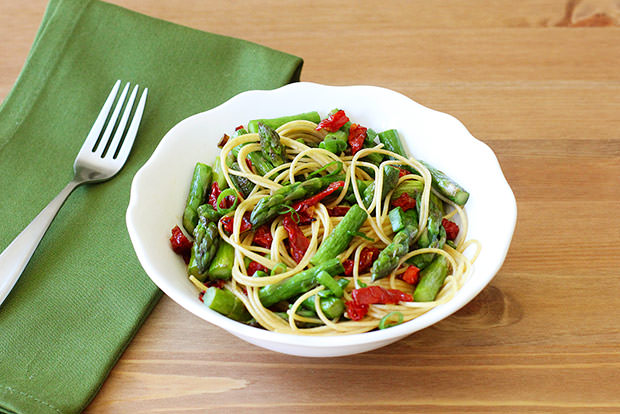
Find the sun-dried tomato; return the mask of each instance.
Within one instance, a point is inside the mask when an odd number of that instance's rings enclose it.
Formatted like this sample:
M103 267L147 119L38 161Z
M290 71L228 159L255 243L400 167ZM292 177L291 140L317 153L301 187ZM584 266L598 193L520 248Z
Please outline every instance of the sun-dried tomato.
M269 272L269 269L259 263L255 261L251 261L248 265L247 270L248 275L252 276L253 275L258 271Z
M352 155L355 155L358 151L362 149L365 140L367 135L367 128L356 124L351 124L349 132L348 142L351 148Z
M246 164L250 170L250 171L254 171L253 169L253 165L250 159L248 158L246 158Z
M398 198L391 201L391 205L395 207L401 207L403 211L407 211L407 210L415 208L416 204L416 200L414 198L410 197L408 193L402 193Z
M293 204L292 207L298 215L295 215L295 220L299 225L308 224L314 220L312 218L313 214L313 207L326 197L332 194L339 188L344 187L344 181L337 181L330 184L326 189L311 197ZM290 216L292 213L286 213Z
M369 286L361 288L354 289L351 293L353 299L356 303L364 305L377 304L396 304L401 301L405 302L409 302L413 301L413 297L411 295L396 289L388 289L378 286Z
M229 234L233 232L234 220L234 216L225 216L220 219L224 230ZM250 230L252 226L250 220L250 213L246 212L243 217L242 222L240 226L240 233Z
M341 217L346 215L350 208L349 206L336 206L332 208L327 209L330 216L335 217Z
M316 130L325 129L330 132L334 132L341 128L345 124L349 121L349 119L343 110L339 110L327 118L323 120L317 125Z
M304 255L308 248L310 241L303 233L297 224L290 215L286 215L283 220L283 226L288 233L288 237L290 248L290 253L292 258L298 263L301 261Z
M240 125L236 127L235 130L236 131L241 130L239 129L244 129L244 126L242 125Z
M399 178L400 178L409 174L411 174L411 172L403 168L399 168Z
M208 200L208 204L210 204L213 208L217 210L217 204L216 206L218 196L221 194L221 189L220 191L219 185L217 181L214 181L212 184L211 189Z
M455 223L451 221L444 218L443 220L442 218L442 224L446 232L446 238L449 240L455 240L458 235L459 231L459 226Z
M253 244L266 248L270 249L273 239L270 228L270 226L266 225L260 225L256 230L253 239Z
M407 283L414 285L418 284L419 278L420 269L415 266L411 265L410 265L401 276L401 279Z
M364 318L368 312L370 306L356 303L355 301L345 301L346 309L346 313L349 319L356 321L358 321Z
M358 273L362 273L370 268L374 262L378 257L379 253L379 249L374 247L364 247L360 254L360 259ZM349 259L348 259L343 262L344 272L346 276L351 276L353 273L354 261Z
M187 238L179 227L180 226L176 226L171 230L171 234L170 240L171 246L174 252L182 256L186 264L188 264L190 259L191 254L192 242Z

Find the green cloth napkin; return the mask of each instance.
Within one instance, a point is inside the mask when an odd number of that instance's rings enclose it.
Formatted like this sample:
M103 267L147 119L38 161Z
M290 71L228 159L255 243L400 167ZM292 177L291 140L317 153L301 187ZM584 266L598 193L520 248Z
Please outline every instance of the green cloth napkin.
M236 94L249 89L272 89L299 79L302 59L248 42L194 30L151 18L101 1L52 0L49 4L29 57L15 86L0 108L0 251L4 248L71 179L73 162L100 108L115 80L121 79L150 88L147 105L137 139L127 164L116 177L104 183L79 187L62 208L14 289L0 309L0 413L73 413L82 411L94 396L120 355L162 294L142 270L135 255L125 227L125 214L133 175L149 157L165 133L182 119L220 104Z

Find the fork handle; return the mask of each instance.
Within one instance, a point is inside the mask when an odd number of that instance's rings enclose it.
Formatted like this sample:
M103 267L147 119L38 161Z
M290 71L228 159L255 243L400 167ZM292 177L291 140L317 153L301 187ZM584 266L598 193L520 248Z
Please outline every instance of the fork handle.
M0 305L2 304L12 289L22 273L51 223L65 201L71 193L82 182L73 180L33 219L33 220L11 243L0 255Z

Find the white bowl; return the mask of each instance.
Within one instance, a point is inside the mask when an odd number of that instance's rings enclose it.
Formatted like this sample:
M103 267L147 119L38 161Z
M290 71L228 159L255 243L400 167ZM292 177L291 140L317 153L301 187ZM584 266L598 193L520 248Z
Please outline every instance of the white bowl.
M288 85L275 90L243 92L216 108L184 119L166 134L150 158L134 177L126 219L128 230L139 261L149 276L160 289L188 311L255 345L279 352L302 356L325 357L354 354L382 347L446 318L473 299L491 280L501 267L509 247L516 223L516 200L503 175L496 156L488 146L474 138L460 122L452 116L429 109L394 91L374 86L328 86L303 82ZM219 150L216 145L224 133L231 133L237 125L246 125L250 119L275 117L316 110L324 117L333 108L343 108L352 120L378 131L394 128L398 130L410 155L426 161L445 172L471 193L466 208L469 221L468 237L481 241L482 250L475 263L474 272L452 300L413 320L388 329L353 335L312 337L276 333L241 324L212 311L199 301L196 289L187 278L185 264L170 248L169 240L171 228L182 223L182 215L194 166L197 161L211 164Z

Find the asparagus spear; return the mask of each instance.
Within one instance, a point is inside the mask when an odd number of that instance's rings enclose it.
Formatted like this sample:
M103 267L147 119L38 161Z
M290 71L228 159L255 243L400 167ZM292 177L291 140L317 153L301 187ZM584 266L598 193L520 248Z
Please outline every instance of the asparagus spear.
M300 114L269 119L257 119L249 121L248 126L249 132L254 133L258 133L258 124L262 123L271 128L275 130L286 123L296 120L307 120L316 123L320 123L320 115L315 111L311 112L303 113Z
M248 196L254 188L255 184L245 177L240 176L232 174L229 174L230 177L237 190L241 193L244 198L248 197ZM239 166L236 161L231 164L230 168L237 171L241 171Z
M344 200L350 203L350 204L354 204L357 203L354 191L353 190L353 186L354 185L350 184L347 190L347 192L344 198ZM371 181L366 181L358 179L356 179L358 190L363 200L364 192L368 186L373 182Z
M432 186L444 196L461 206L468 201L469 193L449 177L442 172L424 162L421 163L428 168L432 178ZM396 130L392 129L379 133L379 139L386 149L407 158L407 156ZM417 173L417 171L409 166L403 167L412 172Z
M344 180L344 176L337 174L330 174L325 176L311 178L305 181L297 182L285 186L275 191L272 195L262 198L255 206L251 214L250 221L253 226L258 226L267 222L279 214L283 207L290 204L293 201L303 199L315 194L333 182Z
M444 173L438 170L424 162L421 163L428 168L432 178L432 184L434 188L444 196L450 200L461 206L465 205L469 197L469 193Z
M279 134L273 129L262 123L258 123L258 134L259 134L261 150L264 157L268 160L276 167L285 163L286 159L286 148L281 142Z
M345 304L343 300L334 296L329 296L325 297L320 297L320 307L323 312L329 319L333 319L339 317L344 313L345 309ZM302 306L308 310L315 311L315 297L318 295L313 295L302 302Z
M213 177L212 181L217 183L220 190L222 190L228 187L228 184L226 180L222 170L221 161L219 156L217 156L214 162L213 167Z
M266 176L268 172L274 168L273 164L260 152L256 151L248 153L247 157L255 168L259 175ZM238 155L241 148L250 143L245 143L232 148L231 152L236 159Z
M398 182L400 173L399 169L390 165L385 165L383 169L384 174L382 190L381 198L385 199L387 195L390 191L394 189ZM374 181L364 190L363 197L364 204L367 208L371 204L373 199L376 185Z
M236 297L233 293L227 290L214 287L209 287L203 296L203 301L206 306L229 318L240 322L244 322L250 320L251 316L245 307L242 301Z
M212 280L222 279L227 280L231 279L232 275L232 270L234 259L235 251L233 246L223 241L221 241L210 265L207 274L209 279Z
M417 302L426 302L435 300L438 292L442 286L447 275L448 269L448 263L446 258L442 255L436 255L432 262L424 269L420 273L420 280L414 292L414 300Z
M317 265L324 262L329 259L334 258L345 250L351 242L355 234L367 219L368 213L358 205L354 204L349 210L344 217L327 238L323 240L320 247L310 261L312 264Z
M410 251L411 245L418 232L417 223L417 213L413 210L408 210L405 214L406 224L394 237L391 244L381 251L377 259L373 264L371 271L372 282L373 281L386 277L396 268L401 257L402 257Z
M188 265L188 274L195 276L199 281L203 281L207 278L206 271L217 250L220 240L217 225L213 222L208 222L204 216L200 216L198 223L194 230L194 241L191 252L190 261Z
M299 295L313 288L318 284L317 278L318 272L325 271L333 276L345 272L341 263L337 258L333 258L324 262L317 266L301 272L289 278L275 284L264 286L259 291L259 296L260 300L265 307L269 307L280 301L289 299L294 296Z
M319 148L325 149L337 155L342 153L346 149L348 145L348 134L341 129L334 132L331 132L326 135L323 140L319 145Z
M217 222L223 215L223 214L214 209L210 204L204 204L200 206L199 206L197 210L199 217L202 216L206 219L207 222Z
M183 225L190 234L193 232L198 220L197 208L202 204L210 187L212 176L212 168L202 163L197 163L195 166L191 183L183 216Z
M426 228L418 240L418 246L422 248L442 248L446 239L446 235L445 230L441 224L443 215L442 201L433 194L432 193L429 202L429 215ZM417 255L409 259L407 262L423 270L433 259L435 255L434 253L424 253L426 254ZM418 194L418 205L421 195L422 194Z

